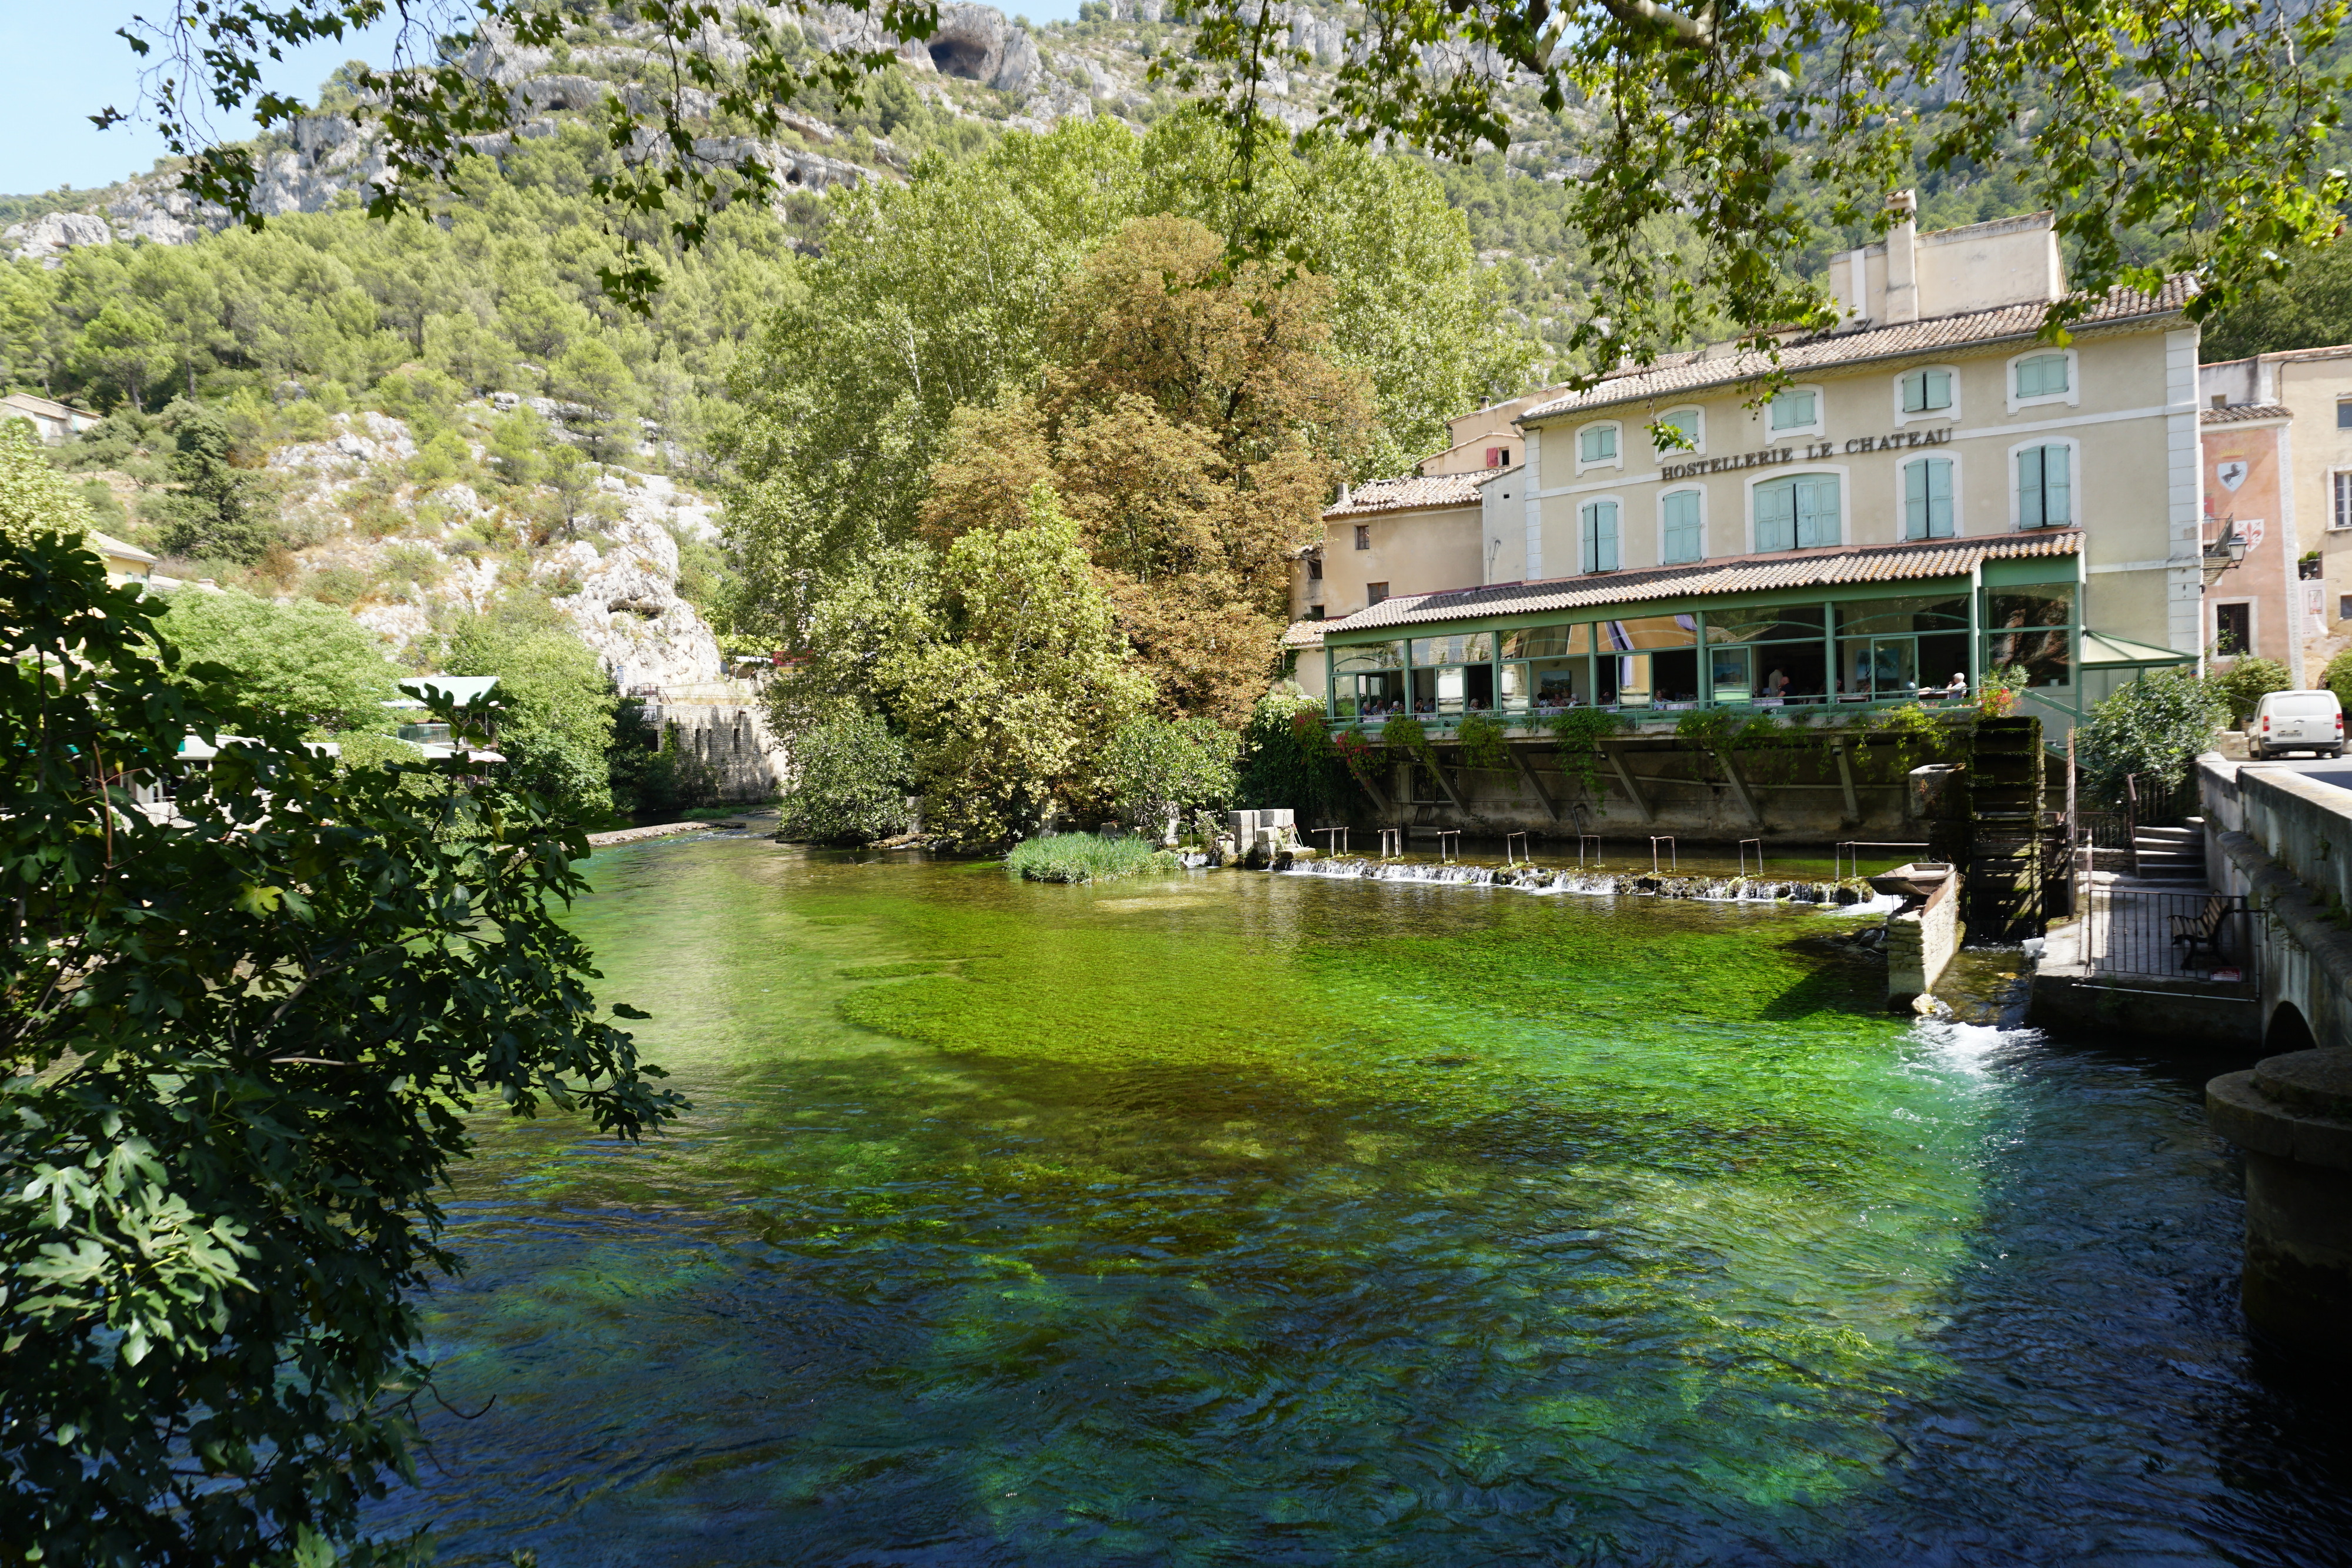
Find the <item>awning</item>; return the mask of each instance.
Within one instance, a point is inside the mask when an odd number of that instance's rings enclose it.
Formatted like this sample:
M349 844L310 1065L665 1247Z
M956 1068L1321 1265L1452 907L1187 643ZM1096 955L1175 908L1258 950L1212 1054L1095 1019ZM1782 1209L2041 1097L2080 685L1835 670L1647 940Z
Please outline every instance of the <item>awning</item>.
M2082 634L2080 663L2084 668L2155 667L2193 664L2199 656L2193 653L2185 653L2085 629Z

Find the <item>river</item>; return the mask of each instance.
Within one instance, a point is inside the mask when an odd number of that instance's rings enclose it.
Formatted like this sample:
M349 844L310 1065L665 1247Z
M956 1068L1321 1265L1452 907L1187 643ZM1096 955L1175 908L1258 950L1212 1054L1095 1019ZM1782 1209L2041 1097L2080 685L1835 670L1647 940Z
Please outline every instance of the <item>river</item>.
M1829 939L1855 922L1819 912L1204 872L1096 888L1017 884L992 865L813 853L740 835L648 841L599 853L573 921L599 953L605 994L652 1011L639 1037L696 1106L669 1134L631 1147L562 1118L489 1123L450 1205L468 1271L426 1299L436 1404L418 1482L375 1512L383 1531L431 1528L446 1564L743 1564L2236 1563L2346 1562L2352 1463L2340 1396L2266 1366L2245 1343L2234 1303L2239 1179L2200 1110L2206 1062L2003 1027L2000 958L1972 957L1977 1020L1900 1020L1877 1010L1884 970Z

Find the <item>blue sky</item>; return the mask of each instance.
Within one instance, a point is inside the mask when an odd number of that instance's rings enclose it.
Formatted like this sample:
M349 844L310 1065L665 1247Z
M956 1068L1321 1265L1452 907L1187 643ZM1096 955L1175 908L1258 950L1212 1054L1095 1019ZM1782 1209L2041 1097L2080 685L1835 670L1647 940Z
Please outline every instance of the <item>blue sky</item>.
M51 190L62 183L82 188L100 187L147 168L166 151L151 126L133 122L99 132L87 118L110 105L128 110L138 95L138 62L116 31L139 11L152 15L165 8L152 0L142 7L100 0L0 0L0 59L11 60L8 91L0 94L0 193L21 194ZM272 89L308 96L338 65L353 57L381 61L389 52L392 31L386 26L354 41L312 47L274 68L266 82ZM1075 18L1078 0L1030 0L1003 7L1037 20ZM226 140L251 133L250 121L224 120L217 129Z

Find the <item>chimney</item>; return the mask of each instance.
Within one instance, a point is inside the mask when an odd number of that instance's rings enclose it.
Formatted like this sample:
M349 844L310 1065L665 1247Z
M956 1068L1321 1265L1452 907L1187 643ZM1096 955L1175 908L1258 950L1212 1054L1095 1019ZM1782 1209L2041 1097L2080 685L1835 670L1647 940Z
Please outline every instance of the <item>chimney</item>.
M1339 486L1336 507L1344 507L1350 503L1351 486L1344 480Z
M1921 319L1916 262L1916 191L1906 189L1890 193L1885 206L1900 219L1888 232L1886 243L1885 317L1889 323L1912 323Z

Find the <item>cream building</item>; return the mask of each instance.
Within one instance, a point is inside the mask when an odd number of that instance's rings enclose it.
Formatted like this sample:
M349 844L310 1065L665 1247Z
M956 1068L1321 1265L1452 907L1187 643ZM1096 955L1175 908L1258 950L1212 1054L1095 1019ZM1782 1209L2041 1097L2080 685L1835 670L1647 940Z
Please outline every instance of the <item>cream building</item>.
M2050 214L2044 214L1919 235L1906 217L1883 243L1839 256L1831 281L1845 319L1835 330L1784 340L1777 361L1718 345L1606 379L1589 391L1525 400L1519 466L1394 481L1352 492L1327 517L1320 624L1335 718L1561 706L1679 707L1706 704L1909 701L1921 687L1977 686L1990 667L2026 669L2032 707L2063 729L2116 684L2150 666L2195 662L2204 643L2198 341L2185 278L2152 297L2120 291L2095 303L2061 345L2040 340L2044 308L2065 291ZM1475 516L1480 534L1472 551L1442 536Z

